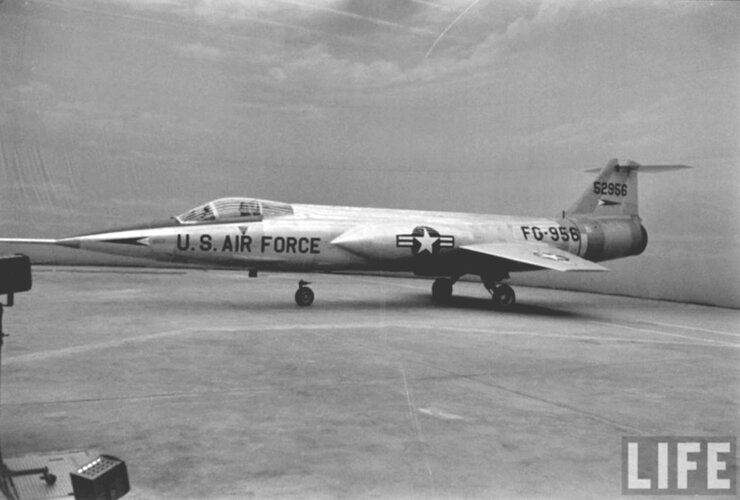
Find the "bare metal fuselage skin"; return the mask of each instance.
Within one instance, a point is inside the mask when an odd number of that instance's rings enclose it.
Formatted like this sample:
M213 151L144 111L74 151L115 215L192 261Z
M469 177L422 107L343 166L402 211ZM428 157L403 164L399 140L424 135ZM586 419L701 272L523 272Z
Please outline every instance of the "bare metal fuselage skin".
M366 270L409 271L428 276L461 276L465 274L500 274L541 268L535 265L460 250L479 243L545 245L594 262L638 254L646 247L647 236L637 216L598 220L583 216L560 218L531 218L491 215L293 204L291 214L184 223L173 218L167 225L161 223L118 231L110 231L59 240L57 244L81 249L163 261L260 270L297 271Z
M258 271L404 271L435 278L431 295L438 300L450 298L454 282L468 273L479 276L497 306L510 307L515 301L514 291L504 282L511 272L546 269L561 271L607 271L599 262L639 254L647 247L647 235L638 212L637 172L663 172L687 167L683 165L642 165L632 162L622 165L615 158L602 168L574 204L559 217L543 218L295 204L250 198L221 198L196 207L165 222L62 239L0 239L4 242L52 244L105 253L210 267L233 267ZM313 292L301 280L296 296L297 305L306 306L313 302Z

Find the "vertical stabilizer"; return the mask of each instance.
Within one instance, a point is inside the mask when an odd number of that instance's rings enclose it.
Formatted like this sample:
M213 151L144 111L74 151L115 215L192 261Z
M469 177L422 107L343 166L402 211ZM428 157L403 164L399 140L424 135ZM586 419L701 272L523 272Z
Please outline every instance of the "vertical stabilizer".
M638 216L638 192L637 171L650 172L659 172L691 167L684 165L643 165L630 161L625 165L620 165L617 159L611 159L599 172L596 178L583 193L576 203L566 211L566 215L587 214L593 216Z

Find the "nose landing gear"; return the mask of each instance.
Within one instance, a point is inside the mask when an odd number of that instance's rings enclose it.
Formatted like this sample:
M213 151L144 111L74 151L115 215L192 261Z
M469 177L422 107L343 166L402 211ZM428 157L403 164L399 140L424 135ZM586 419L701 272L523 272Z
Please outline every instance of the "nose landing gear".
M312 289L306 286L311 283L300 279L298 285L298 289L295 294L295 300L298 306L303 307L307 307L311 305L314 300L314 293Z

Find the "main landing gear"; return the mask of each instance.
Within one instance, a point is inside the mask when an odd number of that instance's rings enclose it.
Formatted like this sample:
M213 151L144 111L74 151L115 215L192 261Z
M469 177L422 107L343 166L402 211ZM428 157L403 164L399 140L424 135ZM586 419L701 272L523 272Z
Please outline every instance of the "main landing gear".
M494 307L501 309L507 309L514 305L516 298L514 290L508 285L500 281L509 277L505 276L487 277L482 277L483 283L486 289L491 294ZM432 296L434 300L439 303L447 302L452 296L454 284L460 277L454 277L452 278L439 278L435 280L432 286Z
M504 283L488 281L484 279L484 286L491 295L494 307L504 310L509 308L514 305L516 298L514 290L509 285Z
M307 282L301 279L298 284L298 289L295 294L295 300L298 306L304 307L308 307L313 303L314 299L314 293L312 289L307 286L311 282Z

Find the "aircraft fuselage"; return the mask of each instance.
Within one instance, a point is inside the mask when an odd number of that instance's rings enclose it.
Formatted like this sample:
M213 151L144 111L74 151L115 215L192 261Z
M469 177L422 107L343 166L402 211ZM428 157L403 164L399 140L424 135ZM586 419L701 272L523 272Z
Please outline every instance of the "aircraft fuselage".
M294 213L272 218L246 218L238 221L189 224L174 221L169 225L158 224L123 230L98 233L60 240L60 244L81 249L149 259L265 270L293 271L316 270L375 270L412 271L422 275L441 276L473 272L466 268L471 255L460 256L458 248L480 242L497 243L541 243L593 261L597 261L637 253L643 248L643 231L638 218L623 218L611 221L597 221L584 218L533 218L474 214L309 205L292 205ZM532 266L508 264L507 271L527 270Z

